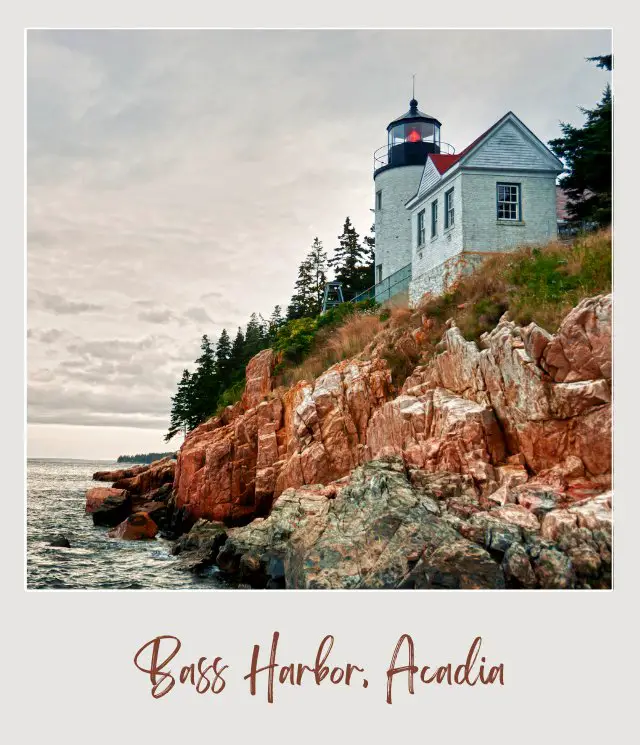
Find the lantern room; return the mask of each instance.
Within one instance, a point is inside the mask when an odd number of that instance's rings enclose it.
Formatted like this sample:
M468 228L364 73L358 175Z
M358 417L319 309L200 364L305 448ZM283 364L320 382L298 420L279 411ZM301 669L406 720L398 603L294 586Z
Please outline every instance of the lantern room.
M441 124L436 118L419 111L417 99L411 99L409 111L389 124L387 128L388 134L388 145L376 152L374 165L375 169L409 165L425 165L428 153L441 153L440 131Z

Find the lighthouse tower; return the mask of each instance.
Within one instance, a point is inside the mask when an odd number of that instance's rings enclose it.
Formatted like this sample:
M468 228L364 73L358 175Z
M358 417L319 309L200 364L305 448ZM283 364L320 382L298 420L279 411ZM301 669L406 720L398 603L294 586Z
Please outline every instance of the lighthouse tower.
M375 267L376 299L380 301L407 289L411 274L412 249L411 242L411 212L405 208L405 203L416 194L428 154L441 152L440 132L441 124L436 118L420 111L417 100L412 98L408 112L387 125L388 143L374 152L375 213Z

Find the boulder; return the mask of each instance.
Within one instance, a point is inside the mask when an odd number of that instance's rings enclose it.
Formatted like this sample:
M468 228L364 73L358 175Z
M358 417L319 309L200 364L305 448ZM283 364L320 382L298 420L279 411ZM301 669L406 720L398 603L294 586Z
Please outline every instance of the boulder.
M172 548L171 553L180 557L180 567L194 572L198 572L203 569L214 564L220 549L227 537L225 526L221 523L217 523L204 520L199 520L192 526L190 530L179 538Z
M86 494L86 501L85 512L88 514L95 512L104 502L107 498L112 497L116 498L124 496L127 492L123 489L119 489L104 487L95 487L88 490Z
M52 547L67 548L71 548L71 544L68 538L64 534L60 534L50 539L49 545Z
M142 540L153 539L159 530L156 524L146 512L139 512L132 515L127 518L108 533L109 537L118 538L122 540Z
M173 483L175 473L176 461L170 457L168 457L153 463L147 468L132 477L119 479L114 482L113 488L121 489L125 489L132 495L144 495L165 485Z
M269 517L255 521L246 527L231 529L217 559L221 569L256 587L278 582L287 587L312 589L325 588L458 587L464 588L504 587L504 579L501 568L487 552L464 538L433 512L433 501L424 482L419 490L414 489L407 478L402 461L396 457L366 463L352 472L349 482L333 490L318 486L286 490L276 501Z
M144 471L149 469L150 464L142 464L127 468L110 471L103 471L95 472L92 477L94 480L112 482L122 479L129 478L136 476Z
M114 494L107 496L101 504L96 507L92 514L93 522L95 526L102 526L113 527L119 524L128 517L131 511L131 497L127 491L123 490L118 490L119 494Z

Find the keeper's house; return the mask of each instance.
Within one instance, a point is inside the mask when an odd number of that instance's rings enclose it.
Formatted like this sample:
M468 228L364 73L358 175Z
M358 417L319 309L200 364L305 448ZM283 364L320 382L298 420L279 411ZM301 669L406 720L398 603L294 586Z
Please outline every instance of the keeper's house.
M408 289L411 303L415 304L425 292L442 293L462 274L491 253L507 252L525 244L543 243L557 236L556 178L564 166L551 152L511 111L458 154L440 139L440 121L419 111L415 98L408 112L388 125L388 144L374 154L376 265L375 298L381 301Z

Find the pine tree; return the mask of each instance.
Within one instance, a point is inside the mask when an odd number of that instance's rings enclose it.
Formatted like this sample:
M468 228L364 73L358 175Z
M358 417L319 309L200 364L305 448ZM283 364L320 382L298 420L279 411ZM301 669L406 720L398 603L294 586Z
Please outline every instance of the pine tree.
M230 356L230 366L232 370L232 375L234 382L241 379L244 375L244 368L245 364L244 357L244 351L245 339L241 328L239 326L232 345Z
M366 253L359 242L359 235L351 223L350 218L346 217L342 234L338 237L339 245L334 252L334 256L329 261L329 265L333 268L336 281L342 282L342 289L345 300L350 300L366 288L363 269L366 264L367 258Z
M279 329L281 328L285 321L282 315L282 310L280 305L276 305L269 320L268 329L269 343L271 344L274 340Z
M186 434L188 430L192 428L193 412L193 404L192 377L187 369L184 369L180 382L178 384L176 394L172 398L172 404L169 429L164 439L167 443L170 440L181 431Z
M308 255L302 262L299 267L293 295L290 302L287 313L287 319L292 320L308 316L313 302L312 294L313 274L313 269Z
M265 347L265 342L261 324L256 313L252 313L246 327L243 354L244 366L254 356Z
M311 278L311 283L309 289L310 303L309 314L312 318L321 312L322 307L328 262L326 252L324 251L322 242L315 236L310 252L307 257L309 263Z
M372 287L375 283L375 223L370 227L370 235L364 237L363 241L364 261L364 266L362 274L362 283L365 285L361 291Z
M232 378L231 356L232 346L227 330L223 329L216 345L216 373L220 390L224 390L230 385Z
M321 241L316 237L308 254L300 265L298 272L298 277L295 284L295 291L288 308L287 319L292 320L304 317L314 317L321 312L327 269L327 256Z
M191 380L194 402L192 407L196 424L203 422L215 412L220 389L218 378L216 374L216 367L215 352L207 335L202 336L201 347L201 355L196 361L196 369Z
M612 205L611 197L612 187L612 99L610 86L607 84L600 101L594 109L581 109L587 120L581 129L566 123L561 123L563 136L549 142L549 146L556 155L564 161L569 173L559 182L568 195L568 210L571 217L577 220L599 223L603 225L611 223ZM612 68L612 55L605 55L588 59L609 72Z

